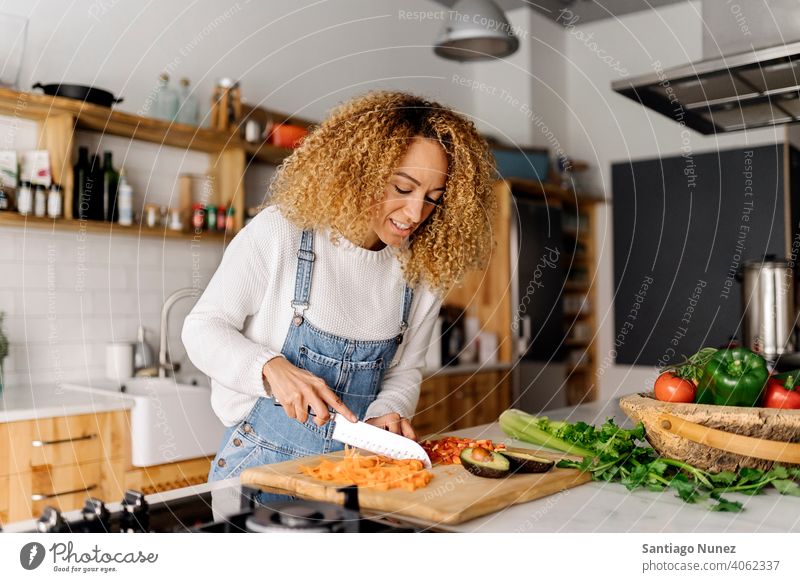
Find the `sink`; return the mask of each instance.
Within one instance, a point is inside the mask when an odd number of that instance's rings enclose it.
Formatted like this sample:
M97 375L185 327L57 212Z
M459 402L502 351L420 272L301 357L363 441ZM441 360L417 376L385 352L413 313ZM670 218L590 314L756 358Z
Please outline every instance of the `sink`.
M64 389L129 399L134 403L131 412L131 431L132 465L138 467L145 467L200 457L215 455L225 428L212 409L210 401L210 388L179 383L173 378L133 378L124 382L122 392L118 383L102 382L89 386L73 384L63 384Z

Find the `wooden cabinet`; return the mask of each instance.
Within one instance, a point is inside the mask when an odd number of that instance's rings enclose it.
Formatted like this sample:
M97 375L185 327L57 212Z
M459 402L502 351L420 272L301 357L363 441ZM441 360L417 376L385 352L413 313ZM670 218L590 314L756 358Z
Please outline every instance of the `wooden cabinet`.
M58 417L0 424L0 524L39 517L46 504L67 511L81 508L89 495L107 502L119 502L127 489L134 489L149 494L206 482L212 458L206 457L144 468L131 467L130 434L130 419L127 410L104 413Z
M499 415L511 404L511 370L503 370L491 372L479 372L471 374L444 374L426 379L422 383L419 402L414 420L415 430L420 437L495 422Z
M561 209L562 254L560 260L565 276L561 292L563 315L561 344L565 351L566 370L563 380L566 390L567 403L571 405L596 400L598 359L597 345L598 319L596 314L597 304L597 266L599 258L595 242L598 230L598 207L604 200L585 195L577 195L553 185L524 179L511 178L503 181L514 196L535 198L549 204L557 204Z
M57 417L0 424L0 521L5 522L24 520L40 514L45 505L51 505L65 511L81 507L88 495L99 497L105 500L121 498L124 471L130 459L129 420L127 410L104 413Z
M598 361L597 338L598 324L596 315L597 265L598 259L594 239L597 229L597 200L566 196L563 203L563 215L565 223L562 227L565 255L563 259L567 275L563 296L564 316L564 342L568 349L566 357L567 366L566 379L567 403L571 405L597 400L597 373Z
M188 486L206 483L213 457L203 457L179 462L143 468L133 468L127 471L125 477L125 489L134 489L146 494L152 494Z
M511 279L511 251L510 244L511 206L512 202L510 192L503 180L495 183L494 191L498 204L496 216L492 228L494 235L494 247L485 269L471 271L467 273L462 284L449 291L443 302L447 306L452 306L475 314L481 322L481 331L494 333L498 339L497 360L501 363L510 363L513 357L512 318L512 298L509 283Z

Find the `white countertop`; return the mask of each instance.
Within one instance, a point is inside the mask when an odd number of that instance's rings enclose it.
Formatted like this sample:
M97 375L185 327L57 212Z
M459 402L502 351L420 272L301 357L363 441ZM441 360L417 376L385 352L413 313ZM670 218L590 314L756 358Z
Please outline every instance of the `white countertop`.
M739 513L713 512L701 506L684 503L672 491L652 492L641 490L630 492L618 483L591 482L538 500L513 506L501 511L455 526L440 526L435 529L456 532L646 532L800 532L800 499L779 495L773 490L758 496L730 494L726 497L744 503L744 510ZM615 402L595 403L549 411L546 416L575 422L580 420L597 425L612 416L620 425L632 426ZM220 493L237 502L239 478L188 487L146 497L151 504L163 500L220 489ZM527 446L504 435L497 424L493 423L452 433L460 436L488 438L515 446ZM36 526L25 522L10 525L5 531L22 531ZM224 507L226 500L214 498L214 504ZM66 405L59 402L56 406L60 415ZM101 406L96 396L93 406ZM120 406L118 398L113 404Z
M652 492L641 490L630 492L619 483L592 482L538 500L513 506L501 511L455 526L440 526L435 529L457 532L700 532L800 532L800 499L777 494L774 490L758 496L730 494L726 497L744 503L744 510L739 513L713 512L704 507L685 503L670 490L663 492ZM614 401L606 403L591 403L572 408L563 408L546 412L548 417L576 422L581 420L597 425L612 416L618 424L630 427L630 422ZM508 437L494 423L452 433L458 435L473 438L489 438L515 446L527 445ZM168 492L170 497L190 493L203 492L219 485L204 484ZM225 486L238 482L237 478L225 481Z
M726 498L742 502L745 508L739 513L713 512L700 505L688 504L679 499L674 491L652 492L644 490L629 491L619 483L591 482L554 495L519 505L455 526L444 527L447 531L468 532L766 532L800 532L800 498L779 495L773 488L761 495L726 494ZM632 424L619 407L616 399L606 403L594 403L548 411L544 415L554 419L563 419L572 422L583 421L597 426L611 416L620 425L630 428ZM488 438L505 442L513 446L531 446L507 437L494 423L455 432L459 436Z
M67 390L60 386L52 385L18 386L5 387L0 394L0 423L74 415L97 413L128 409L133 406L133 399L121 397L117 394L101 395L96 393Z

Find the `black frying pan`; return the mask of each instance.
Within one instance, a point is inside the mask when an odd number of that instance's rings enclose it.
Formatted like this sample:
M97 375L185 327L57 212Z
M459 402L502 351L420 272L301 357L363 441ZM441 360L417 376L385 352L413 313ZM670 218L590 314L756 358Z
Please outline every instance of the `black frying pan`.
M73 84L51 84L43 85L40 83L35 83L32 88L39 88L43 90L45 94L55 96L70 98L95 104L106 107L110 107L117 103L123 102L123 98L115 98L113 94L105 90L93 87Z

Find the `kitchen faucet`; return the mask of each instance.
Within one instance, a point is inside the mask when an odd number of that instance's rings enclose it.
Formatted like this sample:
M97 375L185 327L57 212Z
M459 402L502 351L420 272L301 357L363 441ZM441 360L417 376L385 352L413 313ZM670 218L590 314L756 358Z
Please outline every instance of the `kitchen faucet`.
M169 375L173 375L178 369L178 365L173 364L170 360L167 346L168 328L168 319L169 311L176 302L181 299L191 297L195 297L204 290L201 288L183 288L177 290L167 297L162 307L160 323L160 338L159 351L158 374L159 378L165 378Z

